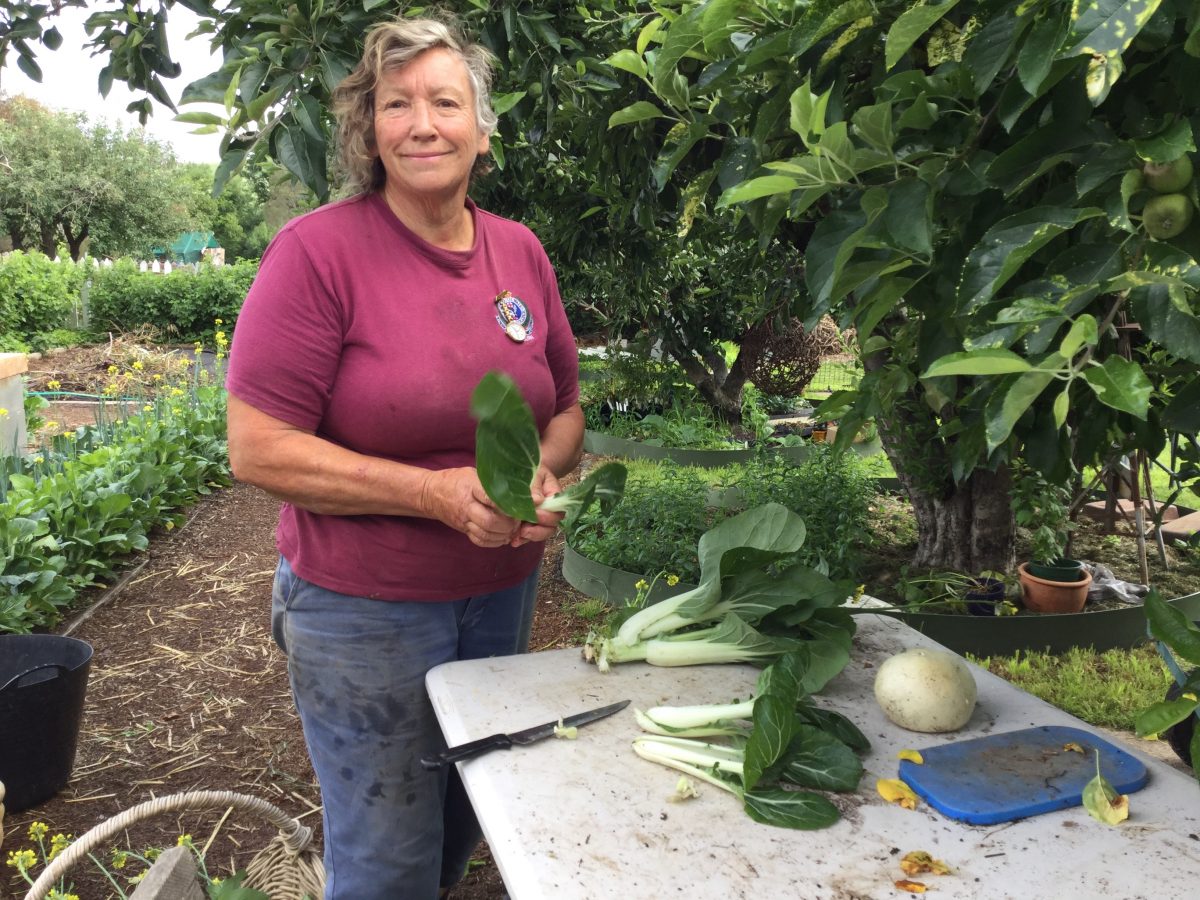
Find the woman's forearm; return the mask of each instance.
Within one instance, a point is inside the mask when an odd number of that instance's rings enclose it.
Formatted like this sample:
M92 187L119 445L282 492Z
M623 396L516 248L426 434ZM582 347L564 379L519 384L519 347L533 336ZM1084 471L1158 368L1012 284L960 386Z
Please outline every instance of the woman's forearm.
M436 517L431 504L431 470L360 454L278 420L229 395L228 435L230 459L235 477L259 487L285 501L317 513L340 515L379 514Z
M541 435L541 463L558 477L562 477L575 469L581 459L585 419L580 405L576 404L553 417Z

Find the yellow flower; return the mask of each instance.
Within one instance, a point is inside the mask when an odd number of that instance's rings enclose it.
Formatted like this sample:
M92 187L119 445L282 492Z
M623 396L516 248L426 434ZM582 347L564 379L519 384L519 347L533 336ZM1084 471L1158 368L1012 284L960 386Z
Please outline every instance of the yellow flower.
M152 377L154 381L161 381L164 377L160 374L154 374Z
M177 387L171 389L170 395L174 397L181 397L185 395L185 391Z
M0 407L0 419L7 418L9 415L9 410L6 408Z
M107 370L108 374L113 375L119 371L117 365L108 365Z
M217 331L214 336L217 343L224 343L226 340L226 332L222 331Z
M56 889L51 889L46 896L46 900L79 900L79 896L73 893L65 893L61 892Z
M211 879L211 885L215 887L219 886L224 880L224 879L217 877Z
M135 885L141 882L146 876L149 870L150 869L146 869L127 879L127 882L131 885Z
M45 460L43 456L38 455L31 458L31 462L34 464L42 464Z
M48 833L49 829L46 823L38 821L33 821L28 828L28 835L30 840L41 841Z
M132 363L132 368L139 371L144 369L144 364L139 360Z
M639 579L635 584L635 590L642 591L648 588L649 586L645 579Z
M46 383L49 390L56 391L61 388L61 382L58 380L51 380Z
M144 412L151 412L154 408L152 404L146 404L142 407Z
M112 853L112 866L117 869L122 869L127 865L128 857L127 851L118 849L114 849Z
M61 436L68 439L74 439L76 436L76 432L72 430L73 431L64 431Z
M219 326L224 324L223 319L219 318L215 318L213 323Z
M7 865L16 869L23 874L36 864L36 856L33 850L29 849L12 851L8 854Z
M48 856L48 861L53 859L67 848L71 842L71 836L66 834L58 833L53 836L51 843L50 852Z
M177 846L186 847L192 846L192 836L189 834L182 834L177 839Z
M680 580L679 576L672 574L666 575L666 582L668 586L674 586L678 584Z
M110 383L106 385L104 389L104 393L115 396L119 392L120 388L118 384L110 382Z
M58 427L59 423L56 421L48 421L45 426L48 429L53 429Z

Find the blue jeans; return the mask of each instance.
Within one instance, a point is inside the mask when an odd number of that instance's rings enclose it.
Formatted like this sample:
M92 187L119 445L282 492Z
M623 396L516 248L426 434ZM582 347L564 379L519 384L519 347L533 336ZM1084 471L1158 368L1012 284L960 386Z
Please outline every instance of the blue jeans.
M461 878L482 834L455 767L428 773L418 760L446 746L424 686L427 670L444 662L526 652L536 596L537 571L516 588L448 602L381 601L345 595L313 585L296 575L282 557L274 580L272 620L274 639L288 655L289 677L308 748L320 785L323 805L326 900L429 900Z

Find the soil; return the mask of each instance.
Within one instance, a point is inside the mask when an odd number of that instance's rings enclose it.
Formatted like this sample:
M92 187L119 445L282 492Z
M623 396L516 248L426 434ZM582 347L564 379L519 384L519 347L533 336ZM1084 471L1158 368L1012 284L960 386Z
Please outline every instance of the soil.
M78 837L95 825L151 798L198 790L227 790L263 798L316 831L314 846L321 844L319 796L288 687L285 661L269 632L270 590L276 557L273 535L279 503L254 487L238 483L197 503L182 529L154 534L147 551L132 561L119 582L84 598L78 613L59 630L89 642L95 649L73 778L61 794L32 810L9 814L2 824L3 854L30 846L26 835L32 821L46 822L50 832ZM103 861L115 846L139 851L175 845L178 836L189 833L197 847L206 848L209 872L220 875L242 867L276 834L274 827L242 811L186 809L141 820L96 851ZM533 651L578 645L590 626L579 610L584 597L561 579L562 535L548 545L531 641ZM481 900L505 897L500 874L483 846L463 883L453 893L454 900ZM116 896L93 865L81 862L68 874L81 900ZM21 897L26 886L11 867L0 868L0 898ZM53 409L57 429L91 422L90 409ZM94 393L114 355L95 363L95 375L72 382L72 389ZM53 366L49 357L38 372L43 390ZM117 876L136 871L132 863Z

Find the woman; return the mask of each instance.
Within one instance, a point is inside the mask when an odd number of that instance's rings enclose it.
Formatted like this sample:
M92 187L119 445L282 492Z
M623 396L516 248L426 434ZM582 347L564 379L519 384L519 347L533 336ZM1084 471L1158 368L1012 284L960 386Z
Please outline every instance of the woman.
M290 680L324 802L326 898L433 898L459 880L481 834L456 773L426 773L418 759L445 746L423 686L427 670L446 661L518 653L526 650L543 544L559 517L543 513L536 524L521 523L496 510L483 491L474 467L474 424L468 413L470 392L487 371L500 368L515 379L534 411L541 434L542 463L533 487L535 501L559 491L558 478L577 466L583 433L575 346L546 254L527 228L484 212L466 198L470 174L486 154L496 117L489 104L490 58L485 48L467 43L452 22L410 18L380 25L368 33L362 62L334 93L340 152L357 194L287 224L268 249L237 324L229 367L229 446L234 475L285 500L276 539L281 553L273 594L273 632L288 656Z

